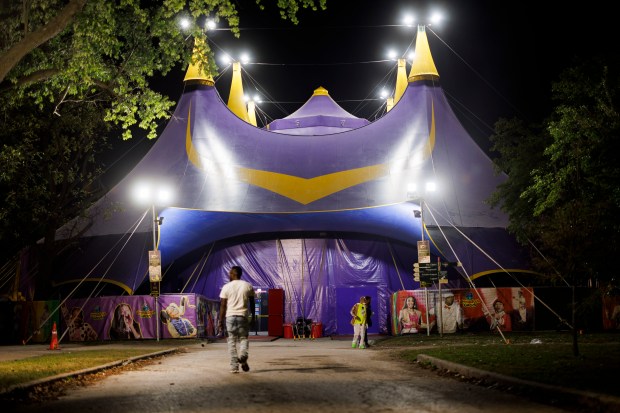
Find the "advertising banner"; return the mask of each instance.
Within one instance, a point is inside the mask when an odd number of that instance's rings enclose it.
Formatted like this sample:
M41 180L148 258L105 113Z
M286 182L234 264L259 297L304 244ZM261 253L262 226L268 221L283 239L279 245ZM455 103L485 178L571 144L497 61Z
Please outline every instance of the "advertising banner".
M494 288L439 290L404 290L394 293L392 297L392 328L393 334L417 334L422 328L426 333L426 298L428 294L428 318L430 322L430 329L443 333L454 333L460 331L486 331L498 329L502 331L531 331L534 327L534 299L533 288Z

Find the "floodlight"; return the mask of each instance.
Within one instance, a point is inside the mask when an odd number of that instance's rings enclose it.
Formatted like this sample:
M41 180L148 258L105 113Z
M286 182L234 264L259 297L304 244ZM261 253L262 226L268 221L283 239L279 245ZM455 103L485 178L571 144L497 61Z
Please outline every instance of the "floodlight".
M248 54L247 53L243 53L240 57L240 59L241 63L245 64L249 63L250 59Z
M208 30L212 30L216 28L217 27L216 22L212 19L208 19L205 24L206 29Z
M151 187L148 183L144 182L140 182L134 186L133 191L133 195L136 200L140 203L146 204L150 202Z
M173 199L173 195L172 190L168 187L159 187L158 189L157 187L156 199L156 203L160 205L166 205L170 203Z
M406 15L403 19L403 24L409 27L413 26L413 25L415 21L415 16L413 15Z
M429 192L435 192L437 188L435 182L427 182L426 185L426 191Z
M397 52L393 50L389 50L391 51L388 51L388 58L392 60L395 60L398 56Z
M191 26L191 22L189 18L183 17L179 20L179 23L182 29L187 29Z
M438 12L435 12L431 15L430 20L431 24L437 24L441 22L442 19L443 21L443 16L442 14Z
M228 54L224 54L220 56L220 62L225 65L229 65L230 64L232 60L230 56Z

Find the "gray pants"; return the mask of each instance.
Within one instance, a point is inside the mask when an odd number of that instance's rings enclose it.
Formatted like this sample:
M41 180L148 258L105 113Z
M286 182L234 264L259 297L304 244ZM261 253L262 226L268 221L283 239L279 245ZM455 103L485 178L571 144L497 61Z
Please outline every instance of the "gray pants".
M247 359L248 355L249 343L248 339L249 331L249 321L247 317L231 316L226 318L226 324L228 336L227 341L228 349L230 357L230 364L231 370L238 370L239 366L239 358Z

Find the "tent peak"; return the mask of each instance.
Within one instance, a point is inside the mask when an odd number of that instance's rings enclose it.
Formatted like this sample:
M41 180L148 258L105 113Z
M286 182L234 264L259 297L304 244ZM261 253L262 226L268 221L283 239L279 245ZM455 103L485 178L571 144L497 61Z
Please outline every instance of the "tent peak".
M233 62L233 72L230 92L227 105L233 113L243 120L249 123L249 119L243 90L241 74L241 62Z
M205 45L204 40L196 38L195 41L192 55L192 59L188 67L184 80L184 82L201 84L210 86L214 86L214 80L212 76L208 71L206 63L202 65L195 63L191 63L198 60L203 55Z
M321 86L320 87L314 90L313 96L329 96L328 90Z
M412 64L411 70L408 79L409 82L413 82L421 80L439 80L439 75L434 63L430 49L424 25L419 25L416 39L415 54Z

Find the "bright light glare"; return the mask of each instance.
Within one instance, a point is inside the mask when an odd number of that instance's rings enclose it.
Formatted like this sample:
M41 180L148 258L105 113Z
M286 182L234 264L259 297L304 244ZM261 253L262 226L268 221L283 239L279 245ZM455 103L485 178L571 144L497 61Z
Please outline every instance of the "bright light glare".
M261 101L261 99L259 95L255 95L254 97L254 101L258 103L262 102Z
M426 185L426 191L429 192L435 192L437 188L435 182L427 182Z
M413 51L408 55L408 59L411 61L413 61L415 57L415 52Z
M156 200L159 205L166 205L173 201L173 194L171 189L167 187L162 187L157 189Z
M431 24L436 24L440 23L443 19L443 15L442 14L438 12L435 12L431 15L430 20Z
M187 18L184 17L180 19L179 23L182 29L188 29L191 25L191 21Z
M208 19L205 25L207 30L212 30L216 28L217 27L215 21L212 19Z
M230 64L232 59L231 58L229 55L225 54L224 54L220 56L220 62L225 65L229 65Z
M413 15L406 15L403 19L403 24L410 27L414 24L415 20L415 16Z
M141 204L169 205L173 200L173 193L170 187L163 186L159 187L147 182L138 182L133 189L133 196L136 201Z
M144 182L143 182L136 184L133 191L133 195L136 200L137 201L145 204L149 202L150 198L151 188L149 184Z
M382 89L384 90L381 90L380 95L381 98L387 98L388 94L386 90Z
M241 63L245 64L249 63L250 59L248 54L246 53L245 53L241 55L240 58Z
M388 51L388 58L393 60L396 59L398 55L396 51L392 50Z
M245 102L249 102L250 100L249 96L245 95L244 96L244 100Z
M409 183L407 186L407 191L408 193L412 193L416 192L417 188L416 184L414 183Z

